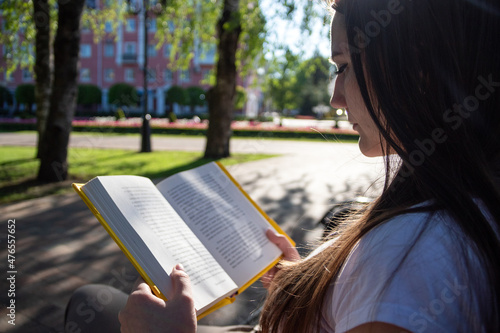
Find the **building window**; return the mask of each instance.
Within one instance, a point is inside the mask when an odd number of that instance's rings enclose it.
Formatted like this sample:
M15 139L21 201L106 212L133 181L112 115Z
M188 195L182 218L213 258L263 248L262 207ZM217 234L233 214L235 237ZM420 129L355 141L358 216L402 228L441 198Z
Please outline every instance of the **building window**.
M203 70L202 71L202 80L206 82L208 82L210 80L210 76L211 72L209 69L205 69Z
M85 82L89 82L91 79L90 73L90 69L88 68L81 68L80 71L80 81Z
M127 4L128 10L129 11L133 13L136 13L141 7L139 0L127 0Z
M80 57L83 58L90 58L92 55L92 49L90 44L81 44L80 49Z
M172 71L169 69L165 69L164 72L164 81L168 83L168 82L172 82L173 76Z
M28 82L32 81L33 77L32 78L32 73L27 69L23 69L22 72L22 81L24 82Z
M135 63L137 62L136 43L134 42L126 42L124 43L124 47L123 62L126 63Z
M147 80L148 82L152 82L156 81L156 70L154 69L148 69L147 74Z
M113 69L108 68L104 70L104 79L106 82L110 82L114 81L115 74Z
M148 26L148 31L151 32L156 32L157 30L157 19L155 18L148 18L147 22Z
M164 47L163 51L164 51L163 53L164 57L168 58L170 55L172 47L171 44L166 44Z
M129 55L136 55L136 43L134 42L125 42L124 45L124 54Z
M5 81L10 82L12 82L14 79L13 74L14 73L5 71Z
M114 43L110 42L106 42L104 46L104 56L107 57L113 57L114 55Z
M124 80L127 82L134 82L135 78L135 72L133 68L125 68L124 75Z
M3 56L7 58L8 57L12 57L12 48L7 45L3 45Z
M81 29L82 33L89 33L90 31L90 25L88 21L82 21L81 25L82 27Z
M190 73L189 69L187 70L181 70L179 73L179 81L183 83L189 83L191 79L190 78Z
M136 22L134 18L128 18L126 22L126 31L129 32L135 32L136 28Z
M113 27L111 21L106 21L105 24L105 32L107 33L111 33L113 31Z
M215 63L216 49L216 45L212 44L203 44L201 50L201 52L199 56L199 63L206 64L213 64Z
M149 46L148 44L147 53L148 57L155 57L157 54L156 46L154 44L150 44Z
M96 1L94 0L86 0L86 4L87 8L96 9Z

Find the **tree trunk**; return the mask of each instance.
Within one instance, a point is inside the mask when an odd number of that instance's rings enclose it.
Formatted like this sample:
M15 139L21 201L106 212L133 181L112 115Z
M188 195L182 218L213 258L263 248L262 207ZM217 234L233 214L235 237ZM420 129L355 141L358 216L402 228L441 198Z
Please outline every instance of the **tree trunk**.
M54 78L51 96L49 113L46 128L41 145L41 162L37 180L51 182L62 181L67 178L68 172L67 154L70 134L72 127L72 121L76 106L78 65L80 45L80 22L85 0L58 0L58 27L54 43Z
M205 157L217 159L230 156L229 144L231 133L231 125L236 85L236 54L239 38L241 31L241 20L239 12L240 0L224 0L223 11L218 23L217 28L219 42L218 45L218 58L216 80L216 84L211 91L208 98L209 116L209 126L207 132L207 140L205 152Z
M38 137L37 154L37 158L40 158L41 142L45 128L49 111L51 84L50 53L50 12L48 0L33 0L34 12L33 18L36 30L35 45L35 64L34 68L35 74L35 91L37 126Z

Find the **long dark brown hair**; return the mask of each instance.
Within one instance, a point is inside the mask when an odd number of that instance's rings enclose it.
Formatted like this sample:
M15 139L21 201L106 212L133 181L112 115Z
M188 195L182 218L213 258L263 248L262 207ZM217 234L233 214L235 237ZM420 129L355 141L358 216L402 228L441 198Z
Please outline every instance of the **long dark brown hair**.
M385 152L395 152L399 157L397 164L387 154L386 161L386 183L382 194L367 210L362 217L343 226L336 242L311 260L304 260L297 264L285 264L270 288L261 319L263 332L318 332L321 312L327 291L355 244L369 231L393 217L411 211L415 204L427 201L433 204L424 207L431 212L445 211L471 242L486 276L492 304L485 304L484 295L475 295L481 304L478 318L483 330L489 332L500 332L500 243L498 236L500 217L499 167L500 162L500 5L496 0L344 0L339 1L327 0L328 5L344 15L352 65L364 101L383 138ZM382 11L390 12L390 21L382 24L373 15ZM475 272L463 272L471 279ZM487 211L492 218L485 218L483 211ZM467 254L467 244L460 245ZM484 210L478 207L477 202L482 202Z

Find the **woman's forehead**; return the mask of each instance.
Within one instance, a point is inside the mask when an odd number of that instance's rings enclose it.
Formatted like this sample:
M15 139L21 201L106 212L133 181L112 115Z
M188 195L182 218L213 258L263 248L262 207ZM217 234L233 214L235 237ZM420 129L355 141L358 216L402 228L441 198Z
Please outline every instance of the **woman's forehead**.
M332 58L336 56L345 54L348 50L348 43L345 25L344 15L340 14L341 13L335 12L332 18L331 25L331 48Z

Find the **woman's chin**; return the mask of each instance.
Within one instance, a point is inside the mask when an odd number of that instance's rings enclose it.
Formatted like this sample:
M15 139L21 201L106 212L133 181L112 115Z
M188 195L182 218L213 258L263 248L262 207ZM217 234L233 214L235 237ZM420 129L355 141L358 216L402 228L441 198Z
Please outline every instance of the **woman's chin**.
M379 157L384 155L383 152L381 144L379 142L375 144L371 143L366 143L360 136L360 140L358 142L359 147L362 154L367 157Z

